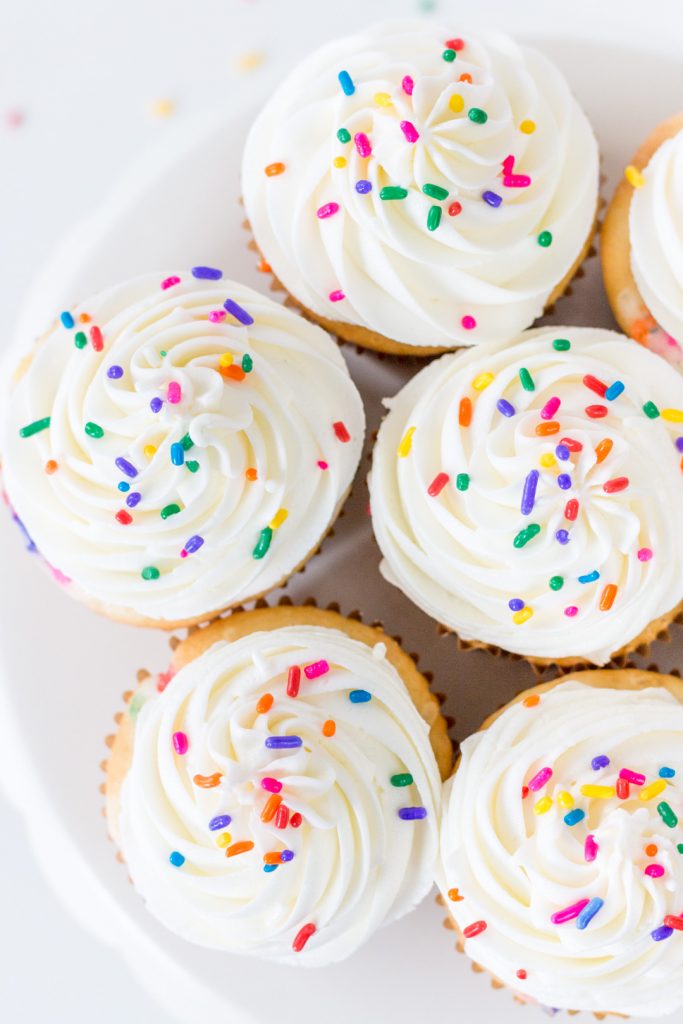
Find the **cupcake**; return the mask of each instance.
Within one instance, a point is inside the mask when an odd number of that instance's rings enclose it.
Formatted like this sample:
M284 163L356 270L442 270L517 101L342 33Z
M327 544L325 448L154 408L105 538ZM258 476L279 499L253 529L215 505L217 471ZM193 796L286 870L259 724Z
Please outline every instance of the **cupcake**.
M347 341L390 353L422 355L506 338L528 327L563 291L588 251L596 220L599 172L598 146L589 123L555 65L533 48L519 45L504 35L452 37L454 29L424 19L379 23L310 54L277 88L251 128L244 155L242 180L245 209L258 247L275 276L307 315Z
M379 927L408 913L431 888L437 856L441 785L451 766L451 747L437 701L411 659L380 630L317 608L278 607L238 613L194 633L175 649L170 682L160 694L149 680L142 684L121 720L107 766L106 798L109 827L138 890L152 914L177 935L205 947L304 965L322 965L348 957Z
M124 622L168 628L201 621L278 586L309 559L341 510L358 464L365 432L362 402L335 343L318 327L209 267L196 267L187 272L148 275L108 290L61 314L23 364L4 419L3 480L13 512L61 585L97 610Z
M601 235L601 258L606 291L615 316L625 333L656 351L683 370L683 236L680 229L683 216L683 112L659 125L636 152L615 192L607 213Z
M663 360L618 334L604 330L553 326L524 333L515 340L442 357L422 370L391 400L375 446L370 482L373 529L383 555L382 574L432 617L470 643L499 647L541 664L602 664L653 639L675 618L683 597L683 542L679 525L683 501L683 381Z
M657 1017L683 1008L683 684L680 679L636 670L584 672L528 691L486 722L481 731L463 742L460 764L444 790L439 885L467 955L520 996L552 1008Z

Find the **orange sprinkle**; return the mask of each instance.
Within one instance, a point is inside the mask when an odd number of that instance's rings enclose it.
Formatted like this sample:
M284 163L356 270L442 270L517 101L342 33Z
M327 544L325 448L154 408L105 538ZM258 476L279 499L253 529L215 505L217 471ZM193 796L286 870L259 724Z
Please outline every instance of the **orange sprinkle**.
M268 712L272 707L274 700L272 694L266 692L258 701L256 705L256 714L262 714Z
M617 592L617 586L613 584L607 584L603 589L599 604L600 610L605 611L610 610L614 602Z
M448 890L448 896L449 900L456 902L462 901L464 898L460 893L457 887Z
M657 855L658 851L658 845L651 843L653 844L648 844L645 848L645 852L648 857L653 857Z
M260 816L262 821L265 823L270 822L274 817L283 799L280 794L272 794L269 798L264 806Z
M610 438L605 438L596 446L595 451L597 462L599 465L609 455L613 447L613 442Z
M58 468L58 464L55 460L51 459L46 462L45 466L45 470L46 474L50 475L54 473Z
M244 370L237 363L229 366L219 366L219 371L223 377L237 381L242 381L246 375Z
M470 426L472 415L472 402L467 396L461 399L459 406L459 425L465 427Z
M195 775L193 778L194 783L199 787L208 789L213 788L219 785L222 778L222 773L217 772L207 776L199 774Z
M269 852L263 855L263 859L264 863L270 865L277 864L281 864L281 856L280 852Z
M250 481L254 481L258 479L258 473L256 468L250 466L245 472L246 479Z
M459 81L464 82L472 83L472 76L468 73L464 73L459 76Z
M91 316L87 313L81 313L78 318L80 323L86 323L90 322L91 318Z
M539 423L535 428L536 435L541 436L546 436L558 433L560 429L560 425L558 421L551 421Z
M331 737L335 735L336 729L336 723L332 720L326 720L322 727L322 732L325 737Z
M524 707L530 708L536 706L540 703L540 696L537 694L532 694L524 698L522 702Z
M226 857L232 857L249 851L254 848L254 843L251 841L242 841L231 845L226 850Z
M272 269L270 265L266 260L262 258L257 265L257 270L262 273L269 273Z
M285 165L281 162L275 162L266 166L264 170L266 175L270 177L275 176L282 174L285 170Z

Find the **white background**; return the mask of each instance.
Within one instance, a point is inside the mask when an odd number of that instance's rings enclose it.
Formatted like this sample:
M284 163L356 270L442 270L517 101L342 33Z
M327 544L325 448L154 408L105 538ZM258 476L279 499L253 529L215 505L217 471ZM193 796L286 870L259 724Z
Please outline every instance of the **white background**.
M262 93L311 45L375 18L415 12L430 5L440 14L461 10L466 5L446 2L326 0L45 0L0 0L0 301L2 338L9 337L23 293L53 248L103 197L134 156L191 114L224 109L250 91ZM8 1024L76 1024L80 1022L154 1024L171 1019L148 999L113 952L95 942L67 916L34 867L17 813L0 801L0 1018ZM499 11L506 9L505 28L516 22L523 34L599 35L606 25L625 36L624 21L635 25L629 3L568 3L479 0L477 20L497 24ZM481 979L471 979L460 963L461 976L476 993L482 1019L541 1020L537 1011L515 1006L507 994L493 993ZM672 33L683 34L675 6L656 0L646 8L654 16L631 37L633 46L663 46ZM623 161L639 138L628 132L629 104L638 102L638 61L623 76L623 86L605 79L604 88L612 104L623 89L624 151L610 154L613 162ZM176 101L175 116L166 120L153 116L149 107L159 98ZM263 65L247 74L237 69L240 56L262 54ZM15 112L24 116L19 128L7 122ZM43 842L49 851L50 831L46 826ZM10 586L0 567L0 587ZM647 111L639 110L639 118L648 124ZM142 218L137 229L143 234L147 226ZM93 787L100 781L93 766Z

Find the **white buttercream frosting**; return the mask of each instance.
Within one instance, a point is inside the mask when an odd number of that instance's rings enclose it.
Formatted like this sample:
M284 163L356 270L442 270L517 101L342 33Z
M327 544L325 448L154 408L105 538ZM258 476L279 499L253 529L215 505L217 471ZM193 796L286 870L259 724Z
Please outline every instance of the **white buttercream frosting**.
M483 641L523 655L553 658L576 656L601 665L659 617L673 610L683 597L683 537L681 533L683 425L683 380L662 359L615 333L597 329L554 327L528 332L513 341L441 357L420 372L388 405L390 411L379 432L370 480L373 527L384 558L381 571L426 612L467 639ZM601 397L584 383L585 375L619 391L615 398ZM525 509L524 491L536 477L534 501ZM461 405L470 409L468 425L460 425ZM587 410L605 414L591 418Z
M243 195L256 241L278 277L295 298L319 316L350 323L413 346L455 347L507 337L529 326L580 255L595 217L599 174L597 145L589 124L558 70L543 55L500 34L478 37L426 20L381 23L321 48L303 61L277 88L252 127L243 160ZM408 193L403 199L382 200L383 187L399 187ZM331 203L339 208L329 216L322 215ZM437 197L424 193L437 185Z
M634 691L586 686L578 676L543 694L537 706L513 705L484 731L464 740L459 768L445 788L439 883L461 932L480 921L487 927L465 942L465 952L509 986L551 1007L658 1017L683 1007L683 932L665 927L664 919L683 912L683 706L662 687ZM573 915L564 923L553 923L552 916L587 899L603 901L589 923ZM627 796L612 795L623 769L645 776L645 785L630 785ZM582 786L607 787L603 796L586 796ZM536 788L535 778L545 768L553 770L549 780ZM647 788L652 784L662 791L649 796Z
M279 583L318 545L349 488L360 456L364 432L363 405L336 345L323 331L254 291L230 280L197 278L188 270L173 274L150 274L106 291L71 310L49 330L12 394L4 431L3 472L11 503L43 556L78 595L148 618L172 621L198 617L258 595ZM25 438L19 435L22 427L50 416L50 427Z
M421 718L397 672L379 644L374 650L332 628L291 626L216 644L178 672L160 696L151 686L136 699L133 758L122 788L120 826L121 848L135 884L153 914L180 936L206 947L319 966L348 956L379 927L407 913L431 888L437 855L441 784L426 722ZM264 810L274 794L262 786L263 779L287 811L287 824ZM302 745L286 749L268 749L273 738L298 737ZM287 695L291 666L301 669L298 696ZM298 935L309 924L316 928L300 952L292 948ZM265 871L264 855L285 853L275 870ZM194 781L217 773L218 784L208 789ZM229 857L233 845L247 842L254 847ZM310 679L305 666L325 664ZM171 853L186 858L180 866L172 866Z

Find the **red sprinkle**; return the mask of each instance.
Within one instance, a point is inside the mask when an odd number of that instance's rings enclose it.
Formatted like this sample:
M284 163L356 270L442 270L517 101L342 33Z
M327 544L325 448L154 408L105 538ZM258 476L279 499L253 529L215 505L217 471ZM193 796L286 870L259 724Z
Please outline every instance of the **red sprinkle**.
M438 496L449 481L449 475L441 471L433 480L428 489L428 494L433 497Z
M593 391L601 397L604 397L607 390L607 385L591 374L583 376L583 382L586 387Z
M302 816L299 812L295 812L295 813L291 815L289 823L292 828L297 828L301 826L302 822Z
M521 980L526 980L527 978L527 971L523 969L519 969L516 973L517 978Z
M466 927L463 931L463 937L467 939L475 937L487 929L487 922L480 920Z
M608 481L603 484L603 490L607 493L616 493L625 490L629 485L629 478L625 477L617 477Z
M522 795L522 799L524 799L528 796L529 792L529 787L525 785L523 785L521 795Z
M102 351L104 342L103 341L103 336L101 330L98 326L94 325L90 328L90 338L93 349L97 352Z
M335 421L333 425L334 432L338 440L343 443L347 443L352 439L345 425L342 421Z
M445 47L456 51L460 51L464 48L465 44L463 38L457 37L446 41Z
M462 204L458 201L454 201L449 205L448 210L448 214L453 217L459 215L462 211Z
M286 691L288 696L294 698L298 696L301 676L301 670L299 666L291 666L288 673L287 687Z
M623 800L628 798L630 794L630 785L628 781L622 778L618 778L616 784L616 791L618 798Z
M310 938L316 931L316 926L312 922L303 926L297 934L292 944L293 951L297 952L301 952Z
M664 926L680 931L683 931L683 916L671 915L667 915L664 919Z
M115 518L120 524L125 525L129 525L133 522L133 518L128 511L122 509L115 514Z
M275 814L274 823L275 827L279 829L285 829L287 826L289 818L289 808L284 804L280 804Z
M592 405L585 408L586 415L593 419L603 418L608 415L608 410L606 406L597 404L596 405Z
M559 443L563 445L573 452L579 452L583 450L583 444L575 439L567 437L563 437Z
M579 510L579 503L577 499L570 499L565 506L564 515L567 520L574 521L577 519Z

